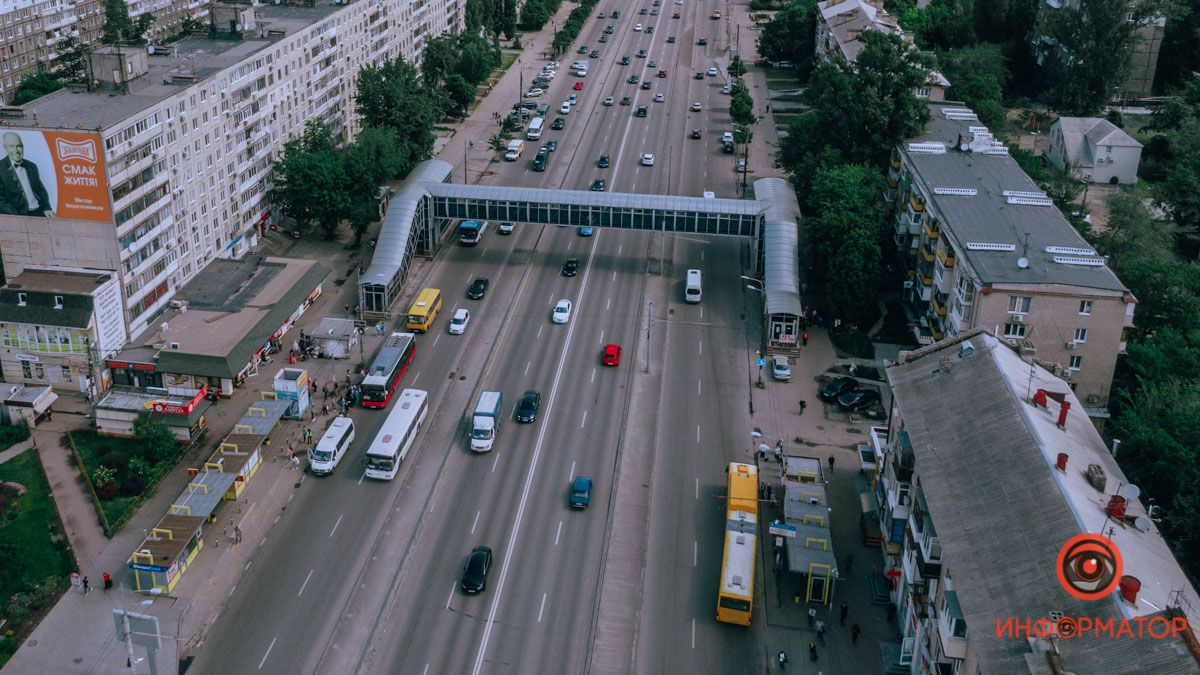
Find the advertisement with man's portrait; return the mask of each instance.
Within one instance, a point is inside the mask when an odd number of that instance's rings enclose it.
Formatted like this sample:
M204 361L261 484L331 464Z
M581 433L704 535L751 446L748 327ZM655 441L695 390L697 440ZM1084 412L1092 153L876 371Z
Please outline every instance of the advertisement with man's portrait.
M4 155L0 160L0 214L44 218L58 218L106 222L112 219L99 135L93 134L45 131L11 130L0 128L0 139Z

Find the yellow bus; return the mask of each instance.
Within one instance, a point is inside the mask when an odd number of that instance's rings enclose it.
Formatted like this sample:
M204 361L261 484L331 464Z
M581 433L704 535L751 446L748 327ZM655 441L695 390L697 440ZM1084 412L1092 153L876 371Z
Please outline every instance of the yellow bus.
M418 332L427 332L440 310L442 304L441 291L435 288L425 288L418 295L408 312L406 320L406 328L411 331Z
M727 471L728 479L724 548L716 620L749 627L755 588L754 580L757 540L758 482L756 466L736 462L729 464Z

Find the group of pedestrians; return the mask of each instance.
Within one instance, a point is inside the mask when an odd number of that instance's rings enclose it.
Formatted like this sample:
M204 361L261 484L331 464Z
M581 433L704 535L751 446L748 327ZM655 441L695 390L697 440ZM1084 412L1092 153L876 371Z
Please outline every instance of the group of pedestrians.
M818 618L818 612L816 607L810 606L807 612L807 627L815 632L816 640L809 643L808 648L810 662L815 662L819 659L818 650L818 645L822 647L826 646L826 637L827 631L825 622ZM839 626L845 627L849 618L850 608L847 602L843 601L840 605L838 610ZM861 633L861 627L856 622L851 622L850 629L851 645L856 645ZM788 659L786 652L782 650L777 653L777 663L780 670L785 670ZM853 560L853 555L849 553L847 569ZM799 593L796 600L799 601Z

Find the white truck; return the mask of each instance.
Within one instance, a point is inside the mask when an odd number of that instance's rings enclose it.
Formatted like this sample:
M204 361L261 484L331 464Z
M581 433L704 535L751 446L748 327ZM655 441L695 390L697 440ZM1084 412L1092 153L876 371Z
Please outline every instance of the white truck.
M502 416L502 393L495 391L482 391L472 415L471 447L474 452L487 452L491 450Z
M517 161L520 157L524 149L524 141L517 139L509 140L504 158L507 161Z

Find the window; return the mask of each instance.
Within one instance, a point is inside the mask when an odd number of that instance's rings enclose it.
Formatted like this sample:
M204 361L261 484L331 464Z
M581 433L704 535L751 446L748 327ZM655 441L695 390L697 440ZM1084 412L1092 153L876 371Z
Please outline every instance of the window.
M71 378L70 367L71 366L63 364L65 365L61 365L62 377L66 379Z
M27 302L27 294L23 292L18 292L18 306L26 306Z
M1027 325L1022 323L1006 323L1004 329L1004 338L1017 339L1024 338L1026 334Z
M917 87L915 94L917 98L928 98L929 94L929 89L926 87Z
M22 365L23 377L26 379L32 379L32 372L30 362L26 361L21 361Z
M1070 357L1068 368L1072 370L1077 370L1081 369L1082 361L1082 356L1074 355Z
M43 364L39 362L39 363L34 364L35 372L35 378L38 380L45 380L45 373Z
M1076 343L1085 343L1087 336L1087 328L1075 328L1074 341Z
M1080 302L1079 307L1079 314L1087 316L1092 314L1092 309L1093 301L1085 300Z
M54 309L63 309L63 296L59 295L54 295Z
M1011 313L1024 314L1029 312L1032 298L1028 296L1010 296L1008 312Z

